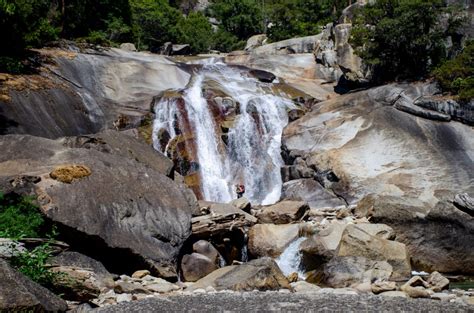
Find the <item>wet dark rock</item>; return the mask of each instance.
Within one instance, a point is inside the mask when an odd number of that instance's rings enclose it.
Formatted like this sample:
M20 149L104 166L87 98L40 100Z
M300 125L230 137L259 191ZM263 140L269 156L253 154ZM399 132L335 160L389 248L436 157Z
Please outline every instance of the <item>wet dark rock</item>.
M452 99L448 99L437 96L430 96L428 97L422 97L417 99L414 103L415 105L425 109L431 110L442 114L449 115L452 119L457 120L468 125L474 125L474 101L463 103L458 102Z
M471 197L466 193L462 194L457 194L454 199L453 203L455 207L468 214L472 216L474 216L474 198Z
M259 81L267 83L272 83L276 78L277 77L273 74L269 72L261 70L253 69L249 71L249 74L253 76L259 80Z

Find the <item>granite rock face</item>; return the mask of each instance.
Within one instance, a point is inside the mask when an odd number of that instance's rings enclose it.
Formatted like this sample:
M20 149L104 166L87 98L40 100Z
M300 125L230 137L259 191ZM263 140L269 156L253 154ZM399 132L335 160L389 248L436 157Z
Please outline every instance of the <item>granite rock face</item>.
M148 157L143 154L139 157L124 154L112 148L101 151L95 148L80 147L70 148L70 139L53 140L25 135L8 135L0 137L0 149L5 152L0 157L0 183L4 191L14 191L22 186L15 187L10 183L20 176L33 176L41 178L23 187L23 191L35 194L42 210L48 218L59 225L59 229L65 240L77 251L82 252L104 263L109 269L124 272L147 268L159 276L170 278L176 277L176 263L179 251L184 242L191 233L191 213L197 206L196 198L190 190L176 183L159 171L167 172L167 162L161 165L157 165L164 160L155 152L150 150ZM90 169L91 175L78 179L74 179L70 184L54 180L49 175L58 165L73 164L83 165ZM130 144L130 151L134 151L134 137L122 137L122 144ZM147 162L156 164L148 167ZM157 155L153 160L153 152Z
M101 51L87 50L80 52L75 46L68 49L39 49L40 54L50 59L54 66L49 63L43 65L39 74L25 77L1 76L7 93L0 100L0 134L27 134L50 138L54 138L94 133L107 128L116 128L120 129L137 127L146 121L151 110L150 105L154 96L165 90L172 88L181 89L188 83L190 76L186 69L162 56L113 48Z
M301 155L309 167L317 170L315 175L322 186L352 206L369 194L376 194L379 201L373 205L374 214L369 213L371 205L359 206L356 212L359 217L372 216L371 222L381 223L392 227L397 236L397 240L405 244L416 266L430 271L470 273L473 267L465 264L472 264L474 250L472 232L473 223L472 216L465 212L465 205L459 206L457 194L466 194L471 197L474 193L472 162L474 158L474 139L472 127L451 119L450 115L418 106L414 101L423 96L431 96L438 92L436 85L424 83L410 84L392 84L348 94L320 103L303 117L289 124L284 131L283 143L289 154Z

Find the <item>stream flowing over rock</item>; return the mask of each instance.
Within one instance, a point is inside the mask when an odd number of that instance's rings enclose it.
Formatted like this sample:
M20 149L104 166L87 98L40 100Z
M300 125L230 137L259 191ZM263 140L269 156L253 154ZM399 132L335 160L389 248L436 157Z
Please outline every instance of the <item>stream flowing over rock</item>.
M176 161L178 170L200 198L210 201L228 202L236 198L235 184L244 184L246 188L246 197L254 203L273 204L280 199L282 181L280 171L283 161L280 154L281 134L288 121L287 110L296 108L292 101L275 95L270 92L273 85L261 83L246 72L209 59L205 61L193 76L187 88L170 96L164 95L154 106L156 117L154 123L153 139L155 148L165 153Z

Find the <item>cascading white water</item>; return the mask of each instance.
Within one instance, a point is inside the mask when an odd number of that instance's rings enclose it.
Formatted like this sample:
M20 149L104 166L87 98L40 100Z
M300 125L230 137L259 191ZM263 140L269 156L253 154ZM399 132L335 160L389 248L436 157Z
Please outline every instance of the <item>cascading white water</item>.
M287 110L295 107L291 100L269 94L269 84L260 83L257 79L251 77L243 70L227 66L210 59L202 62L203 67L193 78L183 95L185 109L189 123L195 136L202 194L205 200L220 202L228 202L236 197L234 185L242 182L246 188L246 196L252 203L271 204L279 200L282 184L280 168L283 164L280 153L282 131L288 121ZM236 117L233 127L229 130L227 147L224 146L217 131L217 126L208 103L202 92L206 82L213 82L239 105L239 113ZM182 127L182 122L177 109L178 102L163 98L155 106L155 116L153 136L155 148L163 151L167 150L157 139L159 130L165 129L172 138L177 135L175 126Z
M301 262L302 254L300 250L300 244L307 238L301 237L292 242L283 252L276 260L276 262L281 270L285 276L287 276L294 272L298 273L299 279L304 279L304 273L301 267Z

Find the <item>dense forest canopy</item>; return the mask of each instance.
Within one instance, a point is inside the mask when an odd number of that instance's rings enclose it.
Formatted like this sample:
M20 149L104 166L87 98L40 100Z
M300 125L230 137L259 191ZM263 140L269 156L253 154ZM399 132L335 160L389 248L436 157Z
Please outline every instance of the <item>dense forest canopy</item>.
M339 20L342 10L355 1L346 0L211 0L206 10L192 11L198 0L0 0L0 33L3 44L0 49L0 71L21 72L21 64L17 61L30 48L40 47L59 38L102 45L117 45L124 42L133 42L138 49L159 52L165 42L190 44L192 54L214 50L226 52L243 48L247 39L252 35L266 33L271 42L299 36L313 35L319 33L325 24ZM380 82L400 79L424 77L453 55L447 55L445 47L445 37L456 39L456 31L462 27L463 20L442 0L378 0L355 11L351 43L366 63L373 67L376 80ZM473 82L470 73L462 82ZM472 62L468 66L472 70Z

